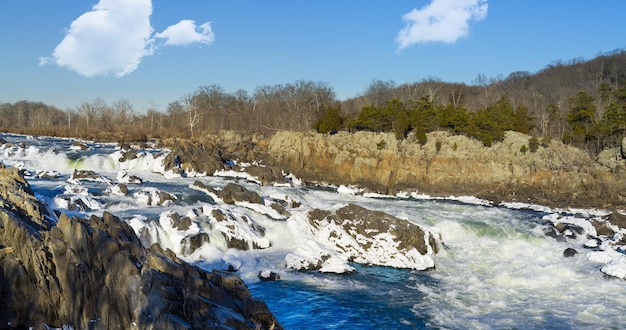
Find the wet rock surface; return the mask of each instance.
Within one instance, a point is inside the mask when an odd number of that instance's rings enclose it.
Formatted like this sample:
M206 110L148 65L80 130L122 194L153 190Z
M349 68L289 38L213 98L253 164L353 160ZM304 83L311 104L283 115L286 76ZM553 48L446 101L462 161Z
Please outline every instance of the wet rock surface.
M0 326L41 329L69 325L77 329L137 328L142 329L182 329L251 328L276 329L281 328L265 304L252 298L245 284L235 275L219 272L208 272L179 260L172 251L161 249L157 244L145 250L130 226L109 213L87 219L71 218L62 213L58 218L34 197L28 184L15 168L0 170L0 285ZM192 244L199 244L207 238L199 237ZM186 225L183 219L179 225Z

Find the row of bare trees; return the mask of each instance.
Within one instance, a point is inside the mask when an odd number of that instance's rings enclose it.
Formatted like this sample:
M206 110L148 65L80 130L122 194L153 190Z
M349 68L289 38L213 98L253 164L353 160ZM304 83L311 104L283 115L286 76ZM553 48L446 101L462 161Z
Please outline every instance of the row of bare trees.
M192 94L186 95L180 99L170 103L166 109L172 129L187 130L192 135L200 131L216 132L223 129L260 133L265 133L278 130L290 130L297 131L310 129L320 116L324 106L335 101L335 94L332 88L326 83L299 80L293 83L261 86L256 88L253 95L249 95L246 90L237 90L234 94L227 93L218 85L203 86Z
M568 114L574 109L572 99L581 91L587 92L594 102L594 121L599 122L615 103L605 96L607 90L620 91L626 81L626 49L598 55L590 61L576 59L569 61L556 61L534 74L524 71L513 72L507 76L488 77L482 73L470 84L445 82L437 78L430 77L419 81L397 85L394 81L374 80L358 95L348 100L338 101L333 89L328 83L300 80L291 83L259 86L254 91L238 90L233 93L226 92L220 85L206 85L169 103L164 112L153 108L138 114L129 101L122 99L109 104L100 99L82 103L75 108L62 110L39 102L21 101L14 103L0 103L0 130L38 134L78 136L97 139L134 140L152 136L190 136L206 132L212 133L222 130L235 130L251 133L271 133L278 130L302 131L314 127L329 106L339 107L343 118L356 118L363 109L370 106L382 108L395 99L404 102L424 100L436 106L464 109L471 113L498 108L491 106L504 98L515 109L523 106L527 111L532 135L563 139L569 129Z
M229 94L219 85L202 86L193 93L185 95L169 104L165 112L150 109L141 114L136 112L128 100L122 99L109 104L99 98L89 102L83 102L74 109L61 110L39 102L20 101L13 104L7 103L0 104L0 130L35 134L68 135L101 139L140 139L146 136L189 136L204 132L214 133L220 130L235 130L254 133L268 133L279 130L288 130L297 131L310 129L320 116L325 106L336 101L334 90L327 83L300 80L293 83L259 86L251 96L244 89Z

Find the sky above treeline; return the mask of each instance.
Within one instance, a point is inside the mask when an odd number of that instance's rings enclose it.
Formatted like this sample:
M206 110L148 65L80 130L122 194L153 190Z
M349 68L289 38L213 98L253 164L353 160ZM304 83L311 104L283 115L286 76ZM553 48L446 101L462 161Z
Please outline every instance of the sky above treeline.
M398 84L434 78L449 82L473 83L478 75L505 77L515 71L536 72L559 60L590 59L599 54L626 47L626 18L626 0L570 0L566 1L512 0L278 1L250 1L93 0L87 1L9 0L0 2L0 38L4 41L0 51L0 102L40 101L66 110L101 97L107 104L122 99L130 101L139 113L151 108L165 112L169 103L195 91L201 86L220 85L229 94L243 88L252 96L255 88L264 85L284 84L302 80L326 82L334 89L338 99L344 100L361 94L373 80L392 80Z

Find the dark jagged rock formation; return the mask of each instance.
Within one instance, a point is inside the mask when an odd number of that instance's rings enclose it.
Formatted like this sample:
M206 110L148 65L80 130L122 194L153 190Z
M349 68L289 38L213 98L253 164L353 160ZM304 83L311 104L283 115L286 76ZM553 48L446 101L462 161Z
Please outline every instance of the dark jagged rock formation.
M177 329L254 328L277 329L281 328L265 304L252 298L245 284L235 275L219 272L208 272L179 260L170 250L164 251L157 245L145 250L129 225L107 212L101 218L93 216L89 219L69 218L63 214L57 219L33 195L28 184L15 168L4 169L0 170L0 286L0 327L42 329L52 326L70 325L78 329Z
M236 202L246 202L258 204L263 204L262 198L255 192L249 190L239 185L231 183L228 183L224 188L217 193L220 198L227 204L233 204Z
M206 173L209 175L224 168L225 166L221 157L221 153L217 145L211 141L191 141L179 139L168 139L162 142L173 151L166 156L164 163L165 170L182 170L186 171L193 170L200 173Z

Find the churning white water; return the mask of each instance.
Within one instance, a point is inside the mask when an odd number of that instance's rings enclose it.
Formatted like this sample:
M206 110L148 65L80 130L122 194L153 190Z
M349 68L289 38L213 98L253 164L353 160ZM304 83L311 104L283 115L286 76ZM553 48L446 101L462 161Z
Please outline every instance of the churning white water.
M266 197L300 201L301 209L292 210L292 217L301 217L313 208L334 210L348 203L355 203L370 209L383 211L415 223L439 235L443 244L438 255L433 256L436 270L419 271L352 265L357 271L346 275L298 272L285 269L285 255L312 242L304 244L293 219L274 220L262 206L238 205L217 205L204 193L188 188L195 179L218 189L230 181L220 177L178 178L163 174L152 156L140 164L121 164L111 155L117 151L113 145L92 145L92 150L78 152L70 149L71 141L48 138L34 139L21 136L3 135L15 145L0 147L0 158L5 164L24 168L30 175L29 180L36 194L53 207L65 211L58 196L70 194L68 186L85 188L75 194L93 203L93 209L72 211L79 214L112 212L130 223L138 231L146 227L143 239L159 242L180 253L182 258L206 268L235 265L255 296L266 301L283 326L290 329L399 329L430 328L471 329L517 329L626 328L626 281L604 275L600 270L603 265L589 260L590 249L584 249L585 235L563 242L544 235L546 213L482 205L453 200L361 196L344 189L295 186L264 186L239 180L239 184ZM271 247L263 250L241 251L229 250L201 210L208 212L217 207L236 217L244 216L265 227L265 237L258 238L258 244L271 243ZM110 188L123 169L144 178L144 183L129 185L129 195L112 194ZM83 182L73 185L67 181L74 168L89 169L102 174L113 182ZM175 201L161 205L147 205L140 192L148 188L165 191L177 196ZM194 252L186 251L180 239L192 232L207 232L212 241ZM174 230L164 215L172 211L192 217L194 224L187 233ZM281 280L273 282L258 281L257 274L267 268L280 274ZM57 178L40 178L35 174L42 170L58 172ZM569 246L580 252L572 258L565 258L562 253ZM21 141L31 146L16 146Z

